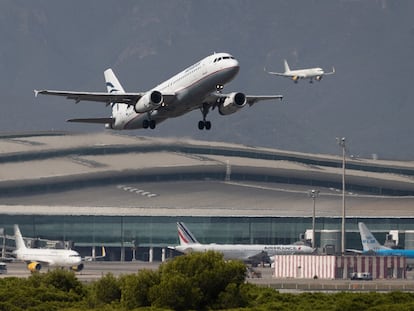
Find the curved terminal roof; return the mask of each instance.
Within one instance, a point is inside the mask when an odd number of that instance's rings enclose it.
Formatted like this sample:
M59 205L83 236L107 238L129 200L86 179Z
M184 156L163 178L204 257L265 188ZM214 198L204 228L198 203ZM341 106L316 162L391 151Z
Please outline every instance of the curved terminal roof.
M307 194L309 189L319 189L318 211L322 216L339 217L341 208L342 170L342 157L335 155L309 154L215 142L198 141L186 139L163 139L105 133L91 134L46 133L3 134L0 138L0 198L4 205L0 207L0 213L9 213L134 215L211 216L310 216L311 201ZM348 158L346 168L347 216L411 217L414 192L414 162L388 161Z

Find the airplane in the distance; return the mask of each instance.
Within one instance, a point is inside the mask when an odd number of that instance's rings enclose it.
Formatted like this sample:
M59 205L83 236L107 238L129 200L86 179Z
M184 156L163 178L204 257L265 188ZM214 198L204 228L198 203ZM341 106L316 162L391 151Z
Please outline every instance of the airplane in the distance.
M310 83L313 83L313 79L318 80L316 81L321 81L323 76L326 75L330 75L335 73L335 69L333 66L332 71L333 72L326 72L321 68L318 67L314 68L303 69L291 70L286 60L284 60L284 62L285 72L281 73L277 72L270 72L265 69L266 72L272 75L275 75L289 78L293 80L296 84L300 79L310 79Z
M236 259L244 261L263 261L270 258L275 255L290 254L300 254L313 253L314 249L306 245L297 244L283 245L249 244L200 244L195 237L183 222L177 222L178 237L181 245L170 247L182 253L201 252L210 251L210 250L219 252L223 254L224 259Z
M217 108L220 115L231 115L247 105L251 106L260 100L283 99L283 95L246 95L241 92L222 93L224 85L234 79L239 71L239 62L231 55L227 53L215 53L206 57L170 78L164 82L145 92L130 93L125 91L112 70L108 68L104 73L107 92L82 92L47 90L34 90L35 94L62 96L73 100L77 103L83 101L101 102L112 107L112 116L108 118L97 118L69 119L68 122L94 123L105 124L105 128L117 130L128 130L144 128L154 129L156 125L170 118L178 117L196 109L200 109L203 118L197 123L200 130L211 128L211 122L206 119L209 111Z
M18 225L14 225L14 230L16 245L16 249L13 253L15 257L19 260L25 261L27 264L27 268L32 272L39 271L42 267L42 265L46 265L52 267L68 267L72 270L76 272L81 271L84 266L81 262L81 257L78 252L73 250L61 249L45 249L27 248L24 241L19 228Z
M414 250L399 249L395 249L391 248L381 245L366 226L363 222L359 222L358 225L360 233L363 249L362 254L372 253L379 256L402 256L408 258L414 258Z

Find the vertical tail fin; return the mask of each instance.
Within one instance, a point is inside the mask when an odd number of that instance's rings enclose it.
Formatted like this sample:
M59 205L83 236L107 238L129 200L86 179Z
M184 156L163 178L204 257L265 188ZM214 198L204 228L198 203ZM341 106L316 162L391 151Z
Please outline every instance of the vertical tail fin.
M285 73L289 73L291 71L288 64L287 60L284 60L284 63Z
M22 236L19 228L17 224L15 224L14 227L14 231L16 247L17 250L22 249L26 249L26 246Z
M360 222L358 225L359 229L364 252L370 251L374 251L380 249L387 249L387 248L381 245L372 234L369 229L368 229L364 223Z
M122 86L117 78L111 68L105 70L104 74L108 94L109 93L125 93L125 92Z
M185 225L183 222L177 222L177 226L178 234L181 246L191 244L199 244L199 243L195 237L191 232Z
M125 92L122 86L117 78L111 68L110 68L106 70L105 69L104 74L107 90L108 93L120 94L125 93ZM117 112L119 111L119 105L115 103L111 103L112 111L112 117L116 119Z

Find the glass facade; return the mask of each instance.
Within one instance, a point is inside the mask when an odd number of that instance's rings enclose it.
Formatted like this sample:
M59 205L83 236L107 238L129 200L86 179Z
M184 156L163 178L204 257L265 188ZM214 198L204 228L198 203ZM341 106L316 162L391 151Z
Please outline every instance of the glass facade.
M160 259L160 250L169 246L173 246L178 244L176 221L183 221L201 243L254 244L287 244L296 242L304 232L312 228L312 219L308 217L301 218L291 217L173 217L165 216L161 217L139 216L82 216L0 215L0 227L4 228L7 235L13 235L13 224L18 224L24 237L66 241L72 241L75 248L85 255L90 255L91 246L105 246L112 255L109 259L118 260L124 256L125 260L130 260L132 256L131 250L135 248L144 253L135 258L146 260L148 256L148 247L156 248L154 259ZM347 222L346 248L362 249L357 224L361 221L365 222L368 227L376 236L380 243L384 243L386 234L390 230L414 230L413 218L349 218ZM341 218L328 218L322 217L316 219L316 245L319 246L320 230L340 230ZM400 234L399 244L404 246L404 234ZM125 256L119 253L124 247Z

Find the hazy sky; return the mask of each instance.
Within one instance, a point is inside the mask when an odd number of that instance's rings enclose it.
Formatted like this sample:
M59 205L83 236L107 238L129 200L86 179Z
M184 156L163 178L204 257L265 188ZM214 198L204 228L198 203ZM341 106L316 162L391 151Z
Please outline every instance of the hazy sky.
M199 131L196 125L202 114L197 110L184 117L161 123L155 131L144 130L130 131L132 135L191 137L198 139L223 141L316 153L340 153L334 137L347 136L350 153L363 156L377 155L382 158L414 159L412 90L414 66L414 1L358 0L294 1L212 1L121 1L107 0L85 1L32 1L0 0L0 69L2 76L0 87L3 95L0 131L64 130L75 131L103 131L102 126L67 124L65 119L80 117L108 117L111 109L96 103L75 103L59 98L33 97L33 89L104 91L103 70L112 66L127 91L145 91L214 51L229 51L240 61L241 69L235 80L224 88L226 92L241 91L250 94L284 94L284 102L264 102L227 117L220 116L215 110L208 116L214 125L211 131ZM319 66L329 71L333 65L338 73L312 85L303 80L296 84L289 80L267 75L263 70L264 66L274 71L283 71L283 59L287 59L292 68Z

